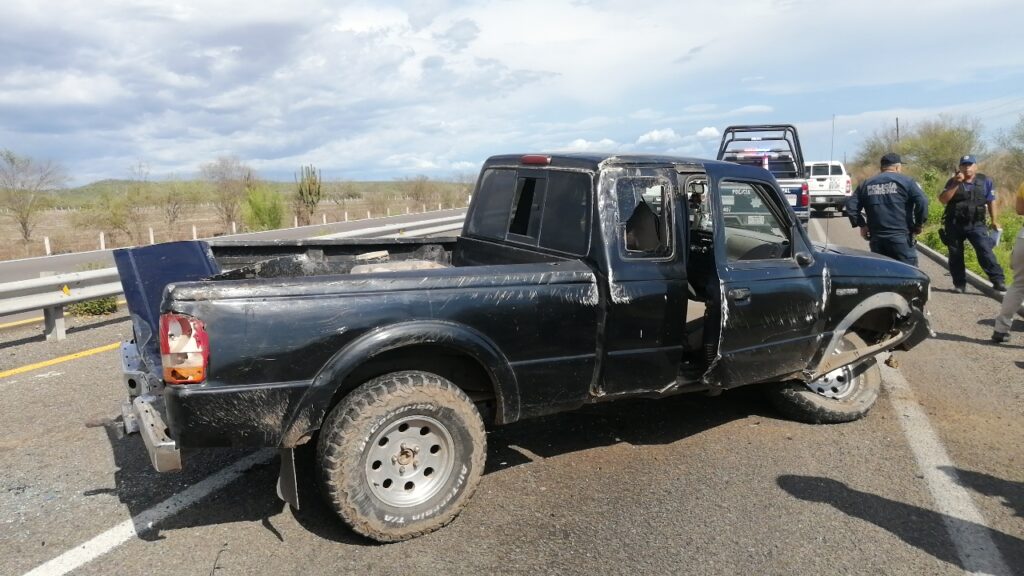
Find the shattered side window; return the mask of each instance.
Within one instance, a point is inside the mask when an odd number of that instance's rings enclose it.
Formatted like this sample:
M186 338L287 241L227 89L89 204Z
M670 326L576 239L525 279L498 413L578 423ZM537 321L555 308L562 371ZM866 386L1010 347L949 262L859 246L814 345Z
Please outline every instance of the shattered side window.
M671 251L668 203L671 185L666 179L654 177L628 177L617 179L615 190L619 225L621 229L626 255L636 257L661 257L669 255Z
M511 205L516 183L516 171L511 169L489 169L484 173L477 195L474 199L474 211L470 218L467 230L468 234L497 239L504 239L508 225Z

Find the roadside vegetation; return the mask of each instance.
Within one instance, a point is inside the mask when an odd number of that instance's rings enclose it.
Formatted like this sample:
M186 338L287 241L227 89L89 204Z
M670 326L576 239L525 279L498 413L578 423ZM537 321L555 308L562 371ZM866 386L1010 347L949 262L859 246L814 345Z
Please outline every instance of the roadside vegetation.
M263 180L255 170L237 157L225 156L201 165L196 178L173 175L154 178L144 162L130 168L126 179L98 181L78 188L64 188L67 178L62 167L0 149L0 260L46 255L47 243L52 254L100 249L101 235L104 248L108 248L206 237L402 214L465 206L473 184L471 177L460 177L453 181L441 181L419 176L386 182L326 181L314 165L299 166L291 183Z
M997 135L993 144L987 144L982 138L983 127L978 120L967 117L942 116L903 129L897 141L895 128L877 132L867 139L850 167L855 186L862 180L878 172L878 161L885 152L894 151L902 156L904 172L920 182L929 200L929 214L927 223L918 241L948 256L948 250L939 238L938 231L941 227L944 207L938 200L939 192L958 167L958 159L965 154L973 154L979 159L978 171L993 179L996 184L998 221L1003 230L1001 240L994 252L1007 274L1007 284L1011 281L1010 257L1015 237L1022 224L1022 218L1016 215L1014 208L1014 196L1018 188L1024 181L1024 114L1011 129ZM969 269L985 277L973 250L969 247L965 252L965 261Z

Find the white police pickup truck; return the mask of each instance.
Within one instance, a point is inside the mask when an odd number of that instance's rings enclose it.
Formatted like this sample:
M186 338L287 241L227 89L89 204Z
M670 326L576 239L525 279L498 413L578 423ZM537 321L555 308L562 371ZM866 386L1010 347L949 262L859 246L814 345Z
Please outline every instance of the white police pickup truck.
M812 211L832 211L842 215L847 200L852 192L852 180L841 161L816 161L807 163L806 168L810 207Z

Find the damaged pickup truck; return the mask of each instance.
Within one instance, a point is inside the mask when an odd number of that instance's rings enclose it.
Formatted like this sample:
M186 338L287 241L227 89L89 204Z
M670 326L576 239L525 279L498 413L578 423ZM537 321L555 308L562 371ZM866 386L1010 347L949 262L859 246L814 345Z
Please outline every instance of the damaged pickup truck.
M219 446L275 447L281 451L280 496L297 507L294 449L312 442L326 502L355 532L379 541L405 540L445 526L466 504L484 471L487 427L617 399L701 392L716 394L734 387L759 384L784 414L809 422L844 422L862 417L876 400L880 387L879 352L915 346L930 334L925 311L930 279L914 267L861 251L813 246L771 174L760 168L715 161L669 157L580 154L497 155L484 163L460 237L437 239L176 243L120 250L115 254L134 328L134 340L124 343L125 427L140 431L157 471L179 470L186 451Z

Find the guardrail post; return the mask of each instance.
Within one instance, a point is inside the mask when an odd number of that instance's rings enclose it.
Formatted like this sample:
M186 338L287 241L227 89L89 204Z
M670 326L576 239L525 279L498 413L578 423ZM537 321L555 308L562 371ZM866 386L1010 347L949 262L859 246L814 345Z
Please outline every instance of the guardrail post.
M391 216L390 207L387 207L386 210L386 214L389 218Z
M294 216L293 219L293 227L296 228L298 227L298 221L297 216Z
M192 228L192 232L193 240L197 240L197 230L195 225L193 223Z
M349 216L347 211L345 211L344 214L344 221L347 222L349 221Z
M153 228L151 226L149 229L149 234L150 244L153 245L155 244L155 240Z
M232 235L237 234L236 224L233 220L231 223Z
M105 249L105 236L103 231L102 230L99 234L100 251L106 250Z
M45 252L47 256L51 256L51 250L50 241L48 237L49 236L44 236L44 242Z
M63 305L43 308L44 318L44 333L46 341L58 341L66 339L66 335ZM44 271L39 274L40 278L55 276L57 274L52 271Z
M66 339L66 333L64 313L64 306L55 306L43 309L44 315L44 332L46 341L60 341Z
M322 215L322 220L323 224L327 225L327 217L325 213L323 214Z
M371 218L371 214L370 210L367 210L367 214L366 218L369 219Z
M407 204L405 211L406 214L410 214L410 209L408 205Z

